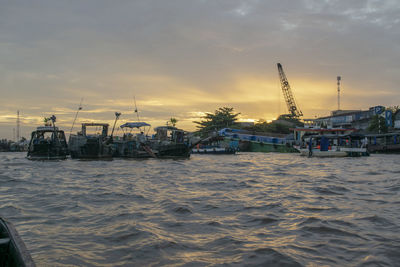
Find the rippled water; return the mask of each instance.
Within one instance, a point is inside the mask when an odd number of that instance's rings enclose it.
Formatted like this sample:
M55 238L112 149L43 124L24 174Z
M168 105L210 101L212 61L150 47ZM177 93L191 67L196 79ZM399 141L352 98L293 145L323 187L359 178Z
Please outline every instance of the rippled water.
M135 160L85 161L71 160L52 162L37 162L25 160L23 153L0 153L0 215L9 219L16 227L38 266L131 266L135 265L234 266L248 265L317 266L400 266L400 155L374 155L362 158L320 159L301 157L297 154L249 153L222 156L194 155L188 160Z

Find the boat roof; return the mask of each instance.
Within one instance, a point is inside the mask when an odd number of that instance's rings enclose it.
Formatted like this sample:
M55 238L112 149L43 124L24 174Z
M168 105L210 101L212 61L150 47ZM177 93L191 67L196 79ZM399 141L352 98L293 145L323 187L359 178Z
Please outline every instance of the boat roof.
M40 126L38 127L37 127L36 131L49 132L54 132L54 127L52 126ZM62 131L58 129L58 127L55 127L56 132L57 131Z
M172 126L159 126L153 129L156 131L161 130L179 130L184 131L182 130Z
M138 128L147 126L151 126L151 125L144 122L129 122L127 123L126 123L120 126L122 128L128 127L129 128Z
M110 125L106 123L82 123L82 126L104 126L108 127Z
M306 132L328 132L345 131L354 131L357 129L351 128L290 128L290 130Z
M322 137L330 139L344 138L348 138L349 137L353 139L361 139L365 138L365 135L357 133L351 133L349 134L339 134L341 135L330 134L318 135L320 134L309 135L303 136L306 138L311 138L309 137L316 138L322 138Z

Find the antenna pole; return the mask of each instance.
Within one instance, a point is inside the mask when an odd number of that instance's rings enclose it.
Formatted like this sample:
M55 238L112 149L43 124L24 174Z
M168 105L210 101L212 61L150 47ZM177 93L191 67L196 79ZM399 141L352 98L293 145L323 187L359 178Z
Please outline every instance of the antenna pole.
M17 119L16 124L17 122L16 129L16 141L19 142L20 138L20 119L19 114L20 116L19 110L17 110Z
M135 96L134 97L134 105L135 107L134 112L136 113L138 122L140 122L140 120L138 110L137 108Z

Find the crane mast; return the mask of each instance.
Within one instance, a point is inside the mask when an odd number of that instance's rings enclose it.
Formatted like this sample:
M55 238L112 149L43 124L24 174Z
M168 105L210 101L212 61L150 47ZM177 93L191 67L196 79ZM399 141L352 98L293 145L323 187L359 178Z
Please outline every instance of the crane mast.
M303 116L302 112L298 109L290 86L282 67L281 63L277 63L278 70L280 78L281 85L283 93L287 106L289 112L291 117L298 118L302 116Z

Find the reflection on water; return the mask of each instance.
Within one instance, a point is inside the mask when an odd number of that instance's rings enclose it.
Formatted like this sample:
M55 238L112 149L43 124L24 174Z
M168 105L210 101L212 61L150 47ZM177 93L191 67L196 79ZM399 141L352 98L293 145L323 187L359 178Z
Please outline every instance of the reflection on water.
M25 159L23 153L0 153L0 214L14 223L38 266L108 266L163 265L263 265L303 266L307 265L350 266L393 266L400 262L400 168L397 155L376 155L361 158L327 159L306 158L293 154L244 153L224 156L193 155L190 160L143 160L83 161L71 160L52 162L32 162Z

